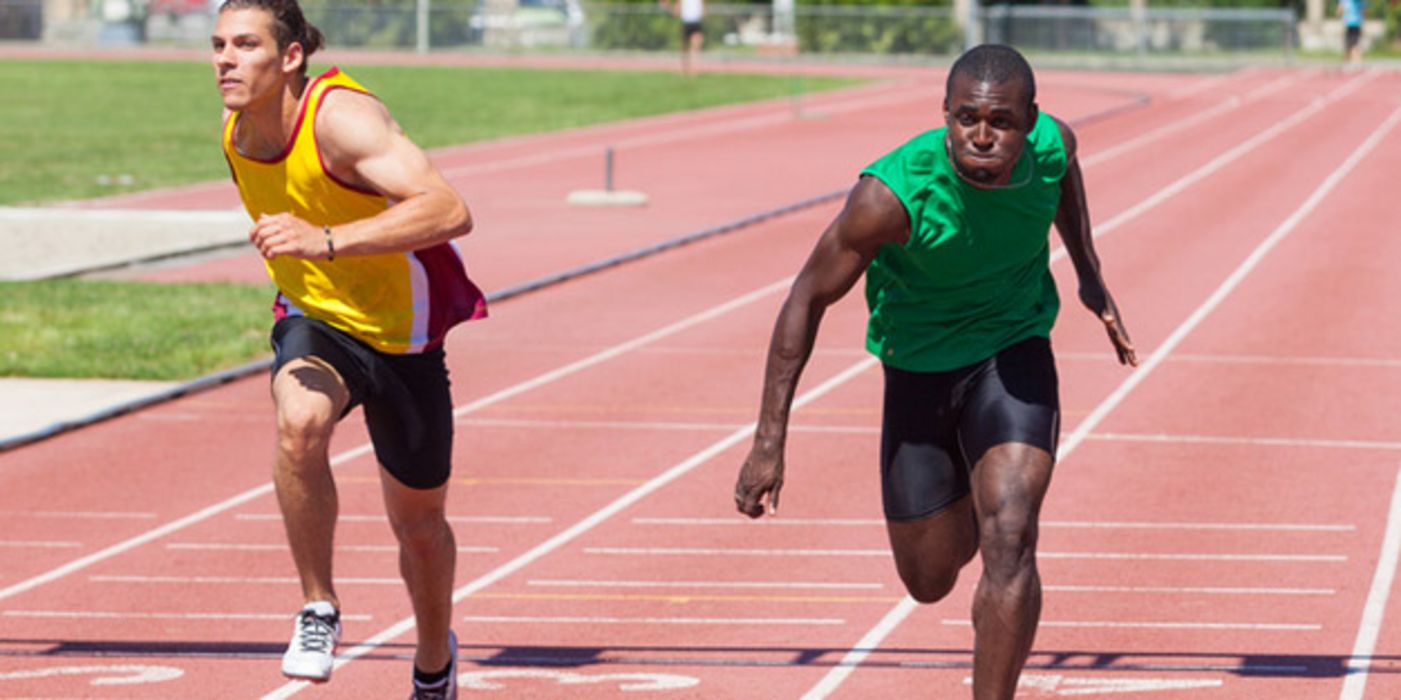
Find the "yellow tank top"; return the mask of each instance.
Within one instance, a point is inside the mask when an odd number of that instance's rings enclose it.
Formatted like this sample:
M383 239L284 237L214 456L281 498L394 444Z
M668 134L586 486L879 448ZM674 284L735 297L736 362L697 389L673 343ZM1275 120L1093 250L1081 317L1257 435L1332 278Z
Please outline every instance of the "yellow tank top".
M486 316L485 297L467 275L459 250L451 242L412 252L338 257L333 261L307 260L285 256L264 262L279 292L274 308L275 316L303 315L323 321L382 352L394 354L416 353L439 346L450 328L460 322ZM326 169L315 138L315 117L327 93L340 88L370 94L350 77L333 68L310 81L304 93L296 126L283 152L270 161L239 155L233 140L240 114L234 111L224 125L223 148L247 212L255 221L263 215L288 212L317 226L334 226L378 215L390 205L384 196L340 181Z

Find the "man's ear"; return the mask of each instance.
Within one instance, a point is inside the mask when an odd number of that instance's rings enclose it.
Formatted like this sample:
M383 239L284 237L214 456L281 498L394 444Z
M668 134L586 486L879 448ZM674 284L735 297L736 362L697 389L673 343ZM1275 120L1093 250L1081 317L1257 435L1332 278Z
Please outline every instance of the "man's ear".
M948 98L946 97L942 103L944 120L946 124L950 124L952 120Z
M1039 115L1039 108L1037 103L1034 100L1030 105L1028 111L1028 118L1027 131L1030 132L1037 122Z
M292 74L300 71L305 62L304 50L300 42L291 42L283 54L283 62L282 69L285 74Z

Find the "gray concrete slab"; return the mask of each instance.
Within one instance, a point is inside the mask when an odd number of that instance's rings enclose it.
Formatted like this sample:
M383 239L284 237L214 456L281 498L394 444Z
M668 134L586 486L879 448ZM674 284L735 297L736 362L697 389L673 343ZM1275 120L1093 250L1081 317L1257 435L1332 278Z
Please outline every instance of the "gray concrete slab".
M178 382L151 381L0 378L0 443L29 434L56 428L70 422L80 421L118 406L141 400L171 390Z
M237 245L246 244L250 221L243 210L179 211L128 210L124 209L28 208L0 207L0 249L7 251L0 259L0 280L20 281L70 275L143 261Z

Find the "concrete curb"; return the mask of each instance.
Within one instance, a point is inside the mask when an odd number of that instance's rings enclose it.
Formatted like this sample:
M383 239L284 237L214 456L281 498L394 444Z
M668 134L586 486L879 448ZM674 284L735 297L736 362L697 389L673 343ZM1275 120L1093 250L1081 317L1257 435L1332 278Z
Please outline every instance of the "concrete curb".
M250 222L243 210L185 211L155 211L122 209L0 208L0 247L8 252L0 260L0 280L23 281L68 276L182 255L246 244Z

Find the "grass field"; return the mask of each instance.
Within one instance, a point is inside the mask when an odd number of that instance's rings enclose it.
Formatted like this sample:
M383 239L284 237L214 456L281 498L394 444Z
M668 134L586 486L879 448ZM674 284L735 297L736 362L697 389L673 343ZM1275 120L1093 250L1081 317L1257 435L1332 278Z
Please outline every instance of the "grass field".
M200 63L46 61L0 61L0 206L77 199L229 177L218 144L222 109L210 66ZM440 67L344 66L344 70L380 96L415 142L427 148L789 95L796 89L811 91L852 84L852 80L738 75L704 75L692 81L670 72L622 72Z
M218 143L222 109L209 66L201 63L37 61L4 61L0 63L0 206L76 199L229 177ZM156 285L52 279L34 283L0 283L0 376L149 379L189 379L267 354L271 287L223 285ZM852 80L706 74L691 82L674 73L490 69L435 67L347 66L342 68L381 97L416 143L429 148L787 95L853 84Z
M203 284L167 284L74 280L48 281L0 284L0 376L174 380L187 379L237 365L269 352L268 340L273 292L271 285Z

